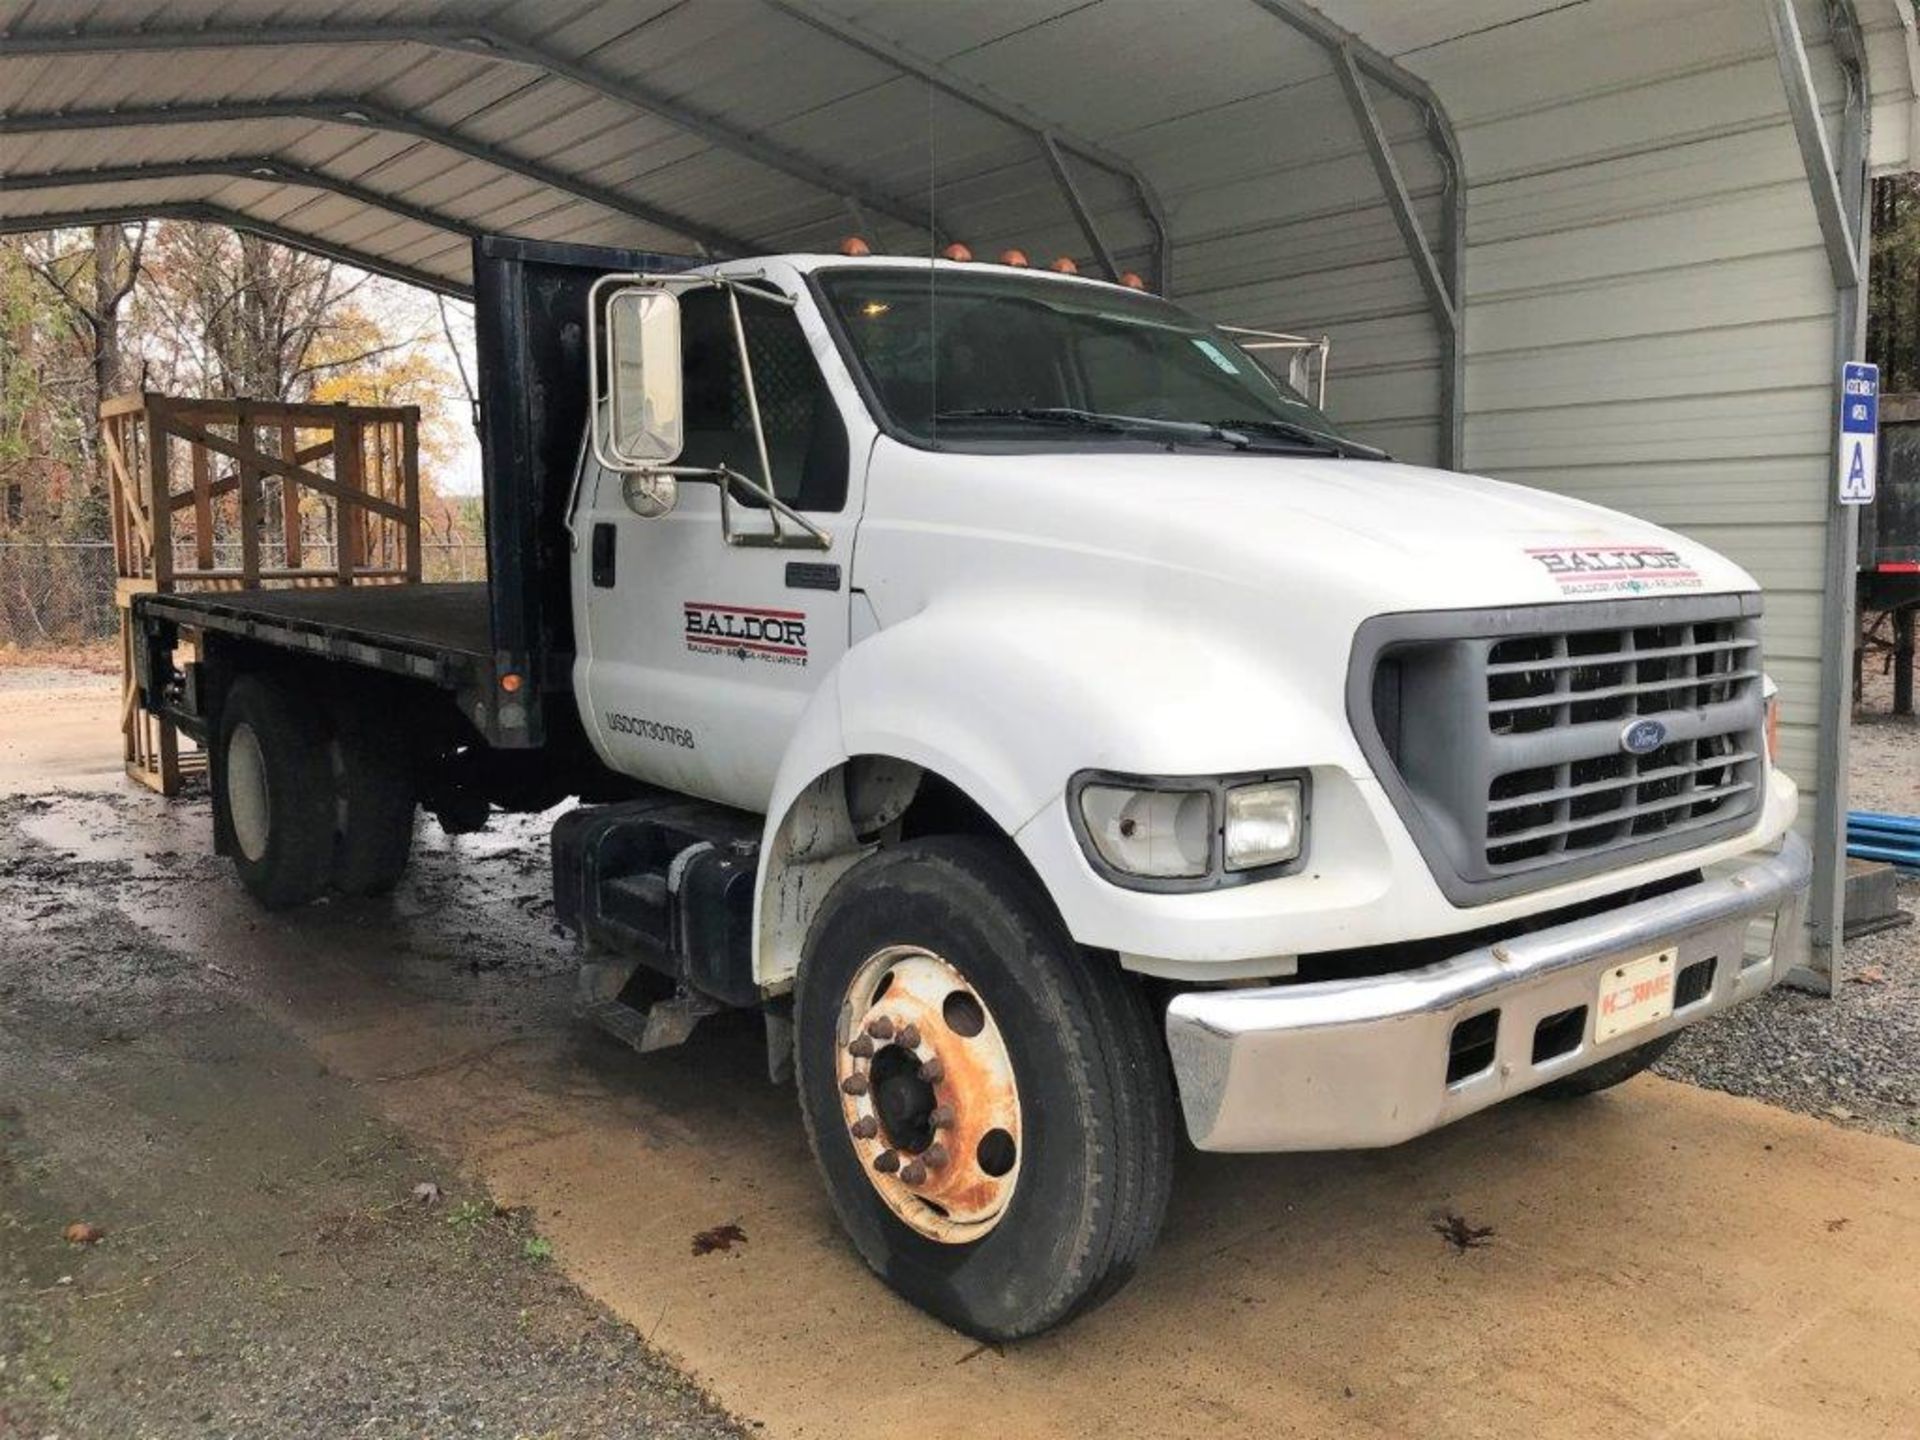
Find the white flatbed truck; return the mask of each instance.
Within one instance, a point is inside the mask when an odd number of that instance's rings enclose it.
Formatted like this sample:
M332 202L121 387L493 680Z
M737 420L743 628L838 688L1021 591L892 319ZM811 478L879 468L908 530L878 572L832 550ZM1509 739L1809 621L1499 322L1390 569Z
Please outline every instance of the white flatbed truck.
M715 264L489 238L476 245L490 579L485 585L139 598L141 701L209 746L217 845L264 904L385 891L400 879L419 807L455 831L576 797L552 835L556 906L583 944L582 1008L644 1048L678 1041L720 1007L764 1008L774 1074L791 1073L827 1190L860 1255L900 1293L968 1333L1004 1340L1052 1327L1117 1290L1157 1235L1179 1136L1206 1150L1302 1150L1392 1145L1524 1091L1587 1094L1645 1069L1680 1029L1768 988L1792 960L1810 868L1790 779L1775 769L1755 581L1699 544L1623 515L1513 484L1400 465L1349 438L1230 332L1133 288L1003 264L802 255Z

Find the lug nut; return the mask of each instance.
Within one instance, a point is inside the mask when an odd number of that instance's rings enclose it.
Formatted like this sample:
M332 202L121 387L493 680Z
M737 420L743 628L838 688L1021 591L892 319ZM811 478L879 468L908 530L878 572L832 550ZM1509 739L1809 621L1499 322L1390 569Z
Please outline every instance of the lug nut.
M905 1164L899 1172L899 1178L909 1186L917 1186L923 1183L927 1177L927 1169L920 1159L914 1159Z
M863 1034L855 1037L848 1045L848 1051L854 1057L864 1059L871 1058L875 1052L875 1046L872 1040Z
M947 1128L954 1124L956 1117L954 1108L949 1105L938 1105L928 1114L928 1121L931 1128L936 1129Z
M944 1065L939 1057L935 1056L921 1065L918 1071L919 1078L929 1083L938 1083L944 1078Z
M876 1040L883 1041L889 1040L894 1034L894 1024L891 1018L883 1015L875 1017L867 1022L866 1028L867 1034Z
M875 1137L879 1130L879 1123L876 1116L866 1115L856 1119L850 1127L850 1132L856 1139L867 1140Z
M867 1094L871 1088L869 1078L864 1073L854 1073L846 1077L841 1083L841 1088L844 1093L851 1096L862 1096Z
M928 1146L920 1157L928 1168L935 1170L943 1169L949 1162L949 1155L944 1145L936 1141Z
M909 1023L900 1030L897 1037L897 1043L908 1049L917 1048L921 1042L921 1036L917 1026Z
M873 1168L877 1171L884 1174L892 1174L900 1168L900 1159L898 1153L892 1149L882 1150L874 1159Z

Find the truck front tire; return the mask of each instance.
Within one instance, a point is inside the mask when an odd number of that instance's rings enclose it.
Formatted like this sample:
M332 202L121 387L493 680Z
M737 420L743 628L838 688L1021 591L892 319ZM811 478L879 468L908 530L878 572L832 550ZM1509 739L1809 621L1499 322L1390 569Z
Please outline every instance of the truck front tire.
M863 1259L900 1294L963 1332L995 1342L1034 1335L1102 1302L1123 1285L1158 1235L1170 1187L1176 1127L1171 1079L1155 1016L1137 982L1074 944L1027 872L1000 846L970 836L905 843L862 861L840 880L811 927L796 985L796 1065L806 1129L836 1211Z
M290 908L315 899L329 884L335 828L335 809L325 729L313 706L287 686L256 675L244 675L234 682L222 706L216 755L215 793L228 846L243 886L263 905L271 909Z

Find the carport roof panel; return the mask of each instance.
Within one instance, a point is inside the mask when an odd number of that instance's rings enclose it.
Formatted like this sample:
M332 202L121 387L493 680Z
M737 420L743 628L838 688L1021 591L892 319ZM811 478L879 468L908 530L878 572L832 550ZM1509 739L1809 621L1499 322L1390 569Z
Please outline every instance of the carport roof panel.
M1328 68L1320 48L1259 5L991 0L965 6L875 4L873 0L729 0L417 5L378 0L124 0L87 7L0 1L0 174L167 165L169 195L181 195L184 162L271 158L339 182L333 193L292 182L236 188L230 175L211 175L193 197L302 229L390 199L405 223L351 225L371 261L421 252L419 216L443 217L450 243L474 228L522 231L555 216L613 242L654 249L785 249L827 246L857 215L890 247L924 245L929 213L942 233L987 241L971 223L1072 234L1072 215L1037 154L1036 127L1057 134L1117 252L1144 255L1151 229L1146 188L1180 178L1164 151L1137 168L1130 147L1152 152L1155 128L1179 124L1210 149L1268 151L1276 139L1231 125L1247 102L1310 86L1302 143L1311 142ZM77 176L61 195L85 210L121 209L153 188ZM48 210L34 190L0 184L0 226L12 228ZM453 288L469 280L461 245L445 245L428 269ZM212 106L204 124L166 123L169 111ZM941 71L954 88L937 89L909 70L920 61ZM60 125L74 115L94 117L90 131ZM1216 110L1230 122L1210 133L1204 118Z

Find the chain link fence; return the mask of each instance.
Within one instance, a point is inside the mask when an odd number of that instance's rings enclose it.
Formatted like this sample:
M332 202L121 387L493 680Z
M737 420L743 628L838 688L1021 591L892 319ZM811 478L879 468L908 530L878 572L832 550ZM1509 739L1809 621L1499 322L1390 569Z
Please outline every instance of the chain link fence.
M117 633L114 553L110 542L56 542L0 541L0 645L28 649L85 645L109 639ZM486 578L485 549L481 542L425 542L422 548L423 578L428 581L474 581ZM239 545L216 545L216 565L238 565ZM330 547L309 546L309 556L328 566L335 562ZM179 556L183 569L192 566L190 555Z

